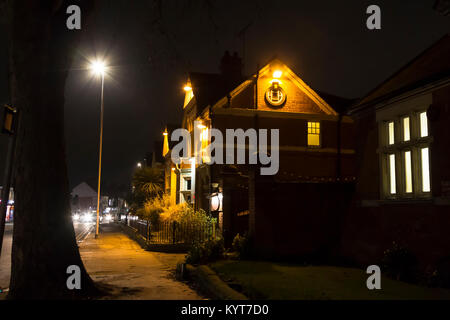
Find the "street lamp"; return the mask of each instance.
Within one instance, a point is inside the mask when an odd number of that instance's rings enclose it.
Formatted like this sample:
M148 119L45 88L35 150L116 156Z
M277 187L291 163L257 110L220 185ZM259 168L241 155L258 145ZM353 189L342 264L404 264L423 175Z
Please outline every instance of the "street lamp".
M137 166L140 170L142 168L142 164L140 161L137 165Z
M104 78L106 70L105 62L97 60L91 64L91 69L96 76L101 76L101 109L100 130L100 134L99 155L99 159L98 182L97 206L96 215L96 227L95 238L98 238L99 232L99 213L100 205L101 179L102 157L102 151L103 129L103 125L104 103Z

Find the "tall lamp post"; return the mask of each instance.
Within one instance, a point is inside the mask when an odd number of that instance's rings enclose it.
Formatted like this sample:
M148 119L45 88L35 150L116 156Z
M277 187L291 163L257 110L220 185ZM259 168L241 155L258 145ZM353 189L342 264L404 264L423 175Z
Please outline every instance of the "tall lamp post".
M101 76L101 108L100 131L99 155L98 185L97 203L96 218L96 227L95 238L98 238L99 234L99 217L100 203L101 181L102 157L102 151L103 129L103 125L104 103L104 80L106 68L104 62L98 61L92 63L91 68L95 74Z

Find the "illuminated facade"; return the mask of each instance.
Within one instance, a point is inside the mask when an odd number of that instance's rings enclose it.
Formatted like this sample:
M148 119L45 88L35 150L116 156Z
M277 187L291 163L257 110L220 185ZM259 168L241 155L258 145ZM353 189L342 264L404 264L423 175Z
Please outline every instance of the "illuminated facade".
M186 94L183 109L184 114L182 124L191 134L192 159L186 159L185 164L175 165L170 161L170 133L164 136L167 163L165 185L175 202L190 202L198 209L203 209L217 217L226 240L229 245L237 233L251 232L262 246L271 252L296 253L301 247L295 239L295 248L285 249L280 241L271 238L273 244L263 244L268 235L265 230L270 227L281 234L286 225L277 223L282 215L288 213L293 224L301 224L302 214L311 214L302 211L297 201L309 202L309 194L300 190L296 198L281 202L274 201L286 188L293 189L292 185L319 185L325 196L329 196L331 203L335 196L330 190L331 186L343 183L353 185L355 178L354 171L353 122L350 117L339 114L338 109L348 105L349 100L315 91L310 87L287 66L278 59L274 59L245 80L239 72L226 73L226 68L221 68L223 74L190 73L184 88ZM219 129L225 137L226 129L280 129L279 153L280 157L278 174L264 178L254 173L259 165L239 164L210 164L206 150L211 141L211 129ZM195 150L200 150L202 163L194 164ZM271 188L261 189L262 181L270 181ZM249 156L248 139L245 143L246 160ZM325 210L319 206L317 210Z

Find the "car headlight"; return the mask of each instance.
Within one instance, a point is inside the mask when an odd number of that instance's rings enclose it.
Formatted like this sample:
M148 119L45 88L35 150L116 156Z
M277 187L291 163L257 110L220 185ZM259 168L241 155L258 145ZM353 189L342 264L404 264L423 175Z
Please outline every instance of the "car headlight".
M107 214L105 217L106 220L109 221L113 218L112 217L110 214Z
M89 213L85 213L83 216L83 221L86 222L90 222L92 219L91 215Z
M73 220L78 221L80 219L80 215L79 214L75 214L74 216L73 214Z

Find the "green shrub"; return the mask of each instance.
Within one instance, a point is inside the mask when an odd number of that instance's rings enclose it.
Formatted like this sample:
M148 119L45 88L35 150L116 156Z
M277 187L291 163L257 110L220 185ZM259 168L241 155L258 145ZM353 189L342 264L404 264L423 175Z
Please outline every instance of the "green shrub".
M250 257L251 255L251 243L248 234L246 233L242 236L238 233L233 240L232 246L233 250L237 252L238 254L239 259L246 259Z
M203 242L197 242L192 245L187 255L186 259L186 263L193 264L206 264L223 258L224 252L225 251L223 239L213 239Z
M417 261L414 255L406 248L401 246L395 242L393 242L392 247L386 250L384 254L382 262L383 270L387 275L397 280L406 281L410 282L415 280L416 274L416 269Z

